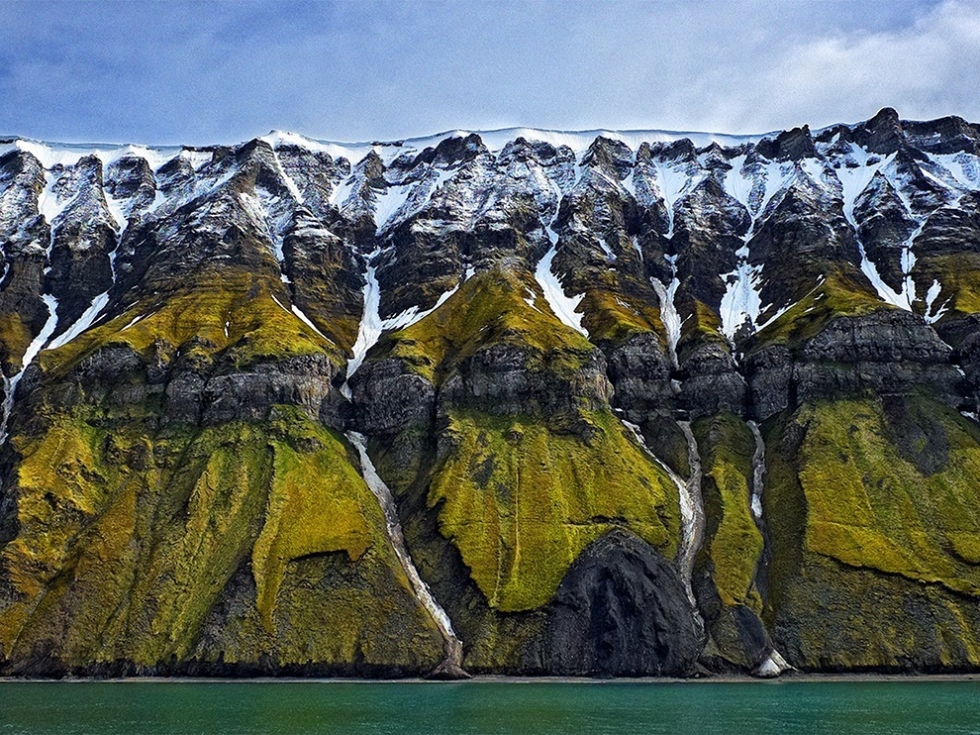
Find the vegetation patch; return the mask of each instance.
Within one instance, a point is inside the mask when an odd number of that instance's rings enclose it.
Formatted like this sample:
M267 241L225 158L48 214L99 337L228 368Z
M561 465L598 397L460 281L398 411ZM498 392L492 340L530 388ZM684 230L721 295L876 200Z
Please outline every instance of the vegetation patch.
M386 338L387 353L403 360L410 369L437 385L446 377L459 362L472 355L479 347L489 344L512 344L529 350L530 359L540 363L528 365L529 369L541 369L546 365L549 370L572 376L579 368L585 355L595 349L585 337L560 322L551 312L536 283L526 275L506 268L498 268L471 277L436 311L407 328L393 333Z
M763 539L751 514L752 459L755 449L754 438L745 423L733 413L725 412L714 417L697 421L693 428L700 448L703 474L702 489L706 518L706 538L702 553L711 561L715 586L724 605L746 604L758 613L761 609L761 601L754 587L754 578L757 564L763 549Z
M499 417L473 412L454 411L443 440L451 449L436 469L428 492L428 507L438 507L440 531L458 547L472 577L493 608L506 612L530 610L548 603L573 560L591 542L614 527L628 528L670 558L676 553L679 531L677 489L662 469L645 454L625 428L608 411L584 414L596 431L588 442L576 436L553 434L544 423L525 416Z

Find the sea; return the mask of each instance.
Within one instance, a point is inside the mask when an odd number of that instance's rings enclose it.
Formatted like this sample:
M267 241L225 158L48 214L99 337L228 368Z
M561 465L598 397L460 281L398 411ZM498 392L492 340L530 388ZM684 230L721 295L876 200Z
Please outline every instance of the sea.
M412 735L524 733L531 735L575 735L580 733L697 735L850 734L980 733L980 681L971 679L892 679L671 682L649 681L565 681L481 679L463 682L418 682L151 680L30 682L0 680L0 734L44 735L231 734L277 734L335 733L346 735Z

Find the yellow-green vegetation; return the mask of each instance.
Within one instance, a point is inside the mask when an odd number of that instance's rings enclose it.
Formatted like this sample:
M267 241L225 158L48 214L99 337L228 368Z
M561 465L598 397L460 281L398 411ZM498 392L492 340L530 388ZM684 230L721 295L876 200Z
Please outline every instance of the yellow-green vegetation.
M880 401L869 398L816 403L802 408L794 420L807 430L798 454L798 480L806 499L805 548L855 567L866 567L928 583L938 583L954 591L980 596L980 567L969 561L975 550L962 541L980 534L980 439L977 428L950 408L928 401L928 413L938 421L932 429L944 432L949 453L937 471L927 475L890 441ZM927 402L926 397L909 400Z
M706 537L702 552L711 562L714 582L723 605L745 604L757 613L761 612L762 602L753 584L757 564L763 548L763 539L751 514L752 459L755 449L755 442L750 430L740 418L728 411L711 418L698 420L693 427L701 452L703 477L702 490L706 519Z
M0 339L6 351L7 374L11 374L17 371L9 369L11 365L19 364L27 350L32 340L29 330L18 313L0 313Z
M312 453L298 451L286 443L275 443L274 448L274 475L265 523L253 550L252 567L257 586L258 604L264 620L271 630L272 616L285 566L290 560L325 551L344 551L352 561L357 561L374 540L366 517L375 521L373 530L377 532L378 509L372 499L347 492L347 488L360 486L360 476L348 460L345 449L339 442L333 441L321 451ZM310 493L312 486L321 488L320 492Z
M970 558L980 522L976 479L980 457L980 430L956 412L924 396L902 399L871 396L803 405L796 413L767 421L767 476L763 500L773 557L769 568L767 605L764 616L775 635L777 647L797 665L807 668L893 667L898 669L980 665L980 612L975 601L980 590L980 568Z
M129 307L123 314L86 332L59 349L46 351L40 355L46 372L58 377L95 349L114 344L128 345L148 360L161 343L173 350L185 347L184 353L222 354L240 369L265 358L277 358L320 353L326 353L339 361L341 352L337 345L319 334L290 311L287 293L277 284L249 273L223 272L167 295L164 300L149 296Z
M609 411L582 414L595 430L590 440L551 433L543 421L521 416L499 417L473 412L453 411L446 439L454 448L435 470L428 493L428 507L438 507L440 532L457 546L472 577L493 608L503 612L531 610L549 602L570 565L588 544L613 527L628 528L670 558L676 551L679 532L677 491L668 476L650 459Z
M286 663L399 665L423 671L439 661L442 641L434 624L416 600L388 539L379 504L359 475L345 441L295 409L281 406L267 422L237 422L200 430L179 426L152 433L132 422L108 430L91 424L83 413L55 416L43 435L13 438L21 462L15 467L18 534L0 553L0 562L13 587L7 606L0 608L0 657L18 661L42 649L68 667L123 660L143 665L167 664L194 659L254 664L262 657Z
M503 268L498 268L472 276L436 311L407 328L394 333L387 338L390 354L403 360L410 369L437 384L462 360L471 355L482 345L500 343L517 345L529 349L531 363L529 369L546 369L561 375L573 376L584 358L593 348L587 339L554 317L533 280L526 274Z
M798 344L806 341L817 335L831 319L841 316L859 316L883 309L894 308L881 301L869 285L853 278L840 268L832 267L818 284L800 300L759 331L758 338L760 344Z
M935 280L940 283L941 289L932 306L934 312L945 306L947 315L980 313L980 256L975 253L962 253L932 256L924 256L921 260L917 259L914 274L918 293L926 293ZM921 313L925 308L925 302L917 302L916 307Z
M586 293L579 308L584 312L583 325L588 331L592 340L596 342L607 341L617 345L625 342L635 335L645 333L656 333L663 341L666 333L659 310L645 301L631 298L609 290L590 288Z
M678 343L678 351L683 352L699 345L714 342L722 344L728 350L728 339L722 334L720 317L711 307L697 299L689 298L683 300L678 306L681 312L682 318L681 332Z

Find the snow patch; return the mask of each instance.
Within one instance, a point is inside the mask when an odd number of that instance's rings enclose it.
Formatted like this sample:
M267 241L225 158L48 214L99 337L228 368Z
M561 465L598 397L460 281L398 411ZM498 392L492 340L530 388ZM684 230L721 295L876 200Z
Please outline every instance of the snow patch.
M332 343L333 341L319 330L304 312L297 306L294 303L291 307L292 313L300 319L316 333L325 340Z
M927 323L932 324L938 321L944 314L952 297L949 297L944 303L934 310L935 301L939 296L942 289L942 285L938 280L934 280L927 292L925 298L925 308L924 319Z
M762 267L750 264L748 243L751 233L746 236L746 244L736 252L738 263L736 270L722 277L727 283L726 291L722 298L720 312L723 332L730 341L734 341L734 335L747 320L753 328L757 328L761 309L761 296L758 286L762 276Z
M680 283L676 270L676 256L666 256L671 268L673 276L669 286L665 286L660 280L653 277L649 279L660 301L661 307L661 320L665 326L667 341L667 346L672 366L678 369L677 346L680 338L682 323L675 304L675 296Z
M0 445L4 444L8 436L7 427L9 419L13 406L16 389L26 369L48 342L57 327L57 315L58 301L52 294L43 294L42 299L49 310L49 316L39 333L28 347L22 359L21 371L8 380L4 375L5 396L2 409L2 419L0 419Z
M376 498L383 513L390 542L411 584L412 589L417 599L430 615L438 628L446 644L447 659L457 666L461 664L462 656L462 644L456 636L450 619L447 613L435 599L428 586L421 578L407 548L392 492L380 477L367 451L367 443L364 435L351 431L346 434L347 438L356 449L360 459L362 478Z
M382 332L382 324L380 314L380 287L376 275L376 268L372 263L381 251L377 249L365 257L368 263L365 275L365 284L363 290L363 301L364 305L356 339L352 349L353 355L347 364L346 379L341 389L342 394L349 399L350 393L348 382L363 362L368 351L378 340Z
M589 335L581 323L583 315L576 311L585 295L584 293L569 297L565 295L560 282L553 272L552 263L556 254L556 248L555 243L539 262L535 270L535 277L542 290L546 300L555 316L564 324L577 331L588 339Z
M90 328L102 311L109 304L109 292L107 291L94 297L90 305L70 327L51 342L46 348L50 350L62 347Z
M404 329L416 323L435 311L453 295L458 291L459 284L441 295L434 306L429 309L424 311L419 311L419 306L413 306L397 315L389 318L382 321L382 331Z

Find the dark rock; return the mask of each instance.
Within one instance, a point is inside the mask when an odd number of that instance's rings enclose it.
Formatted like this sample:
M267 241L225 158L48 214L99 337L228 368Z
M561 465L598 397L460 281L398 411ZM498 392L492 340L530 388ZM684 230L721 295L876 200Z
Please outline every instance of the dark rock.
M547 630L543 644L544 669L549 673L563 675L621 676L688 676L693 673L700 647L692 610L674 566L636 536L613 530L586 548L568 571L549 607Z

